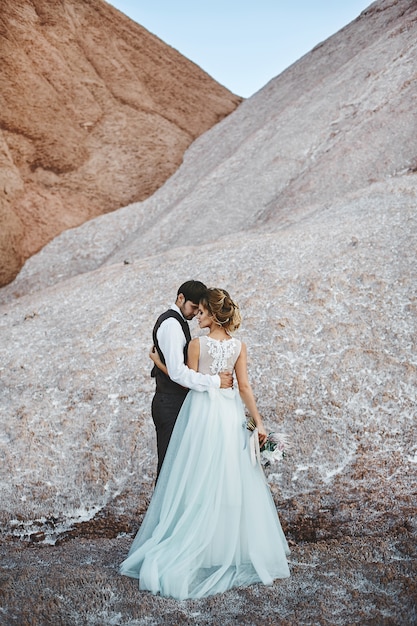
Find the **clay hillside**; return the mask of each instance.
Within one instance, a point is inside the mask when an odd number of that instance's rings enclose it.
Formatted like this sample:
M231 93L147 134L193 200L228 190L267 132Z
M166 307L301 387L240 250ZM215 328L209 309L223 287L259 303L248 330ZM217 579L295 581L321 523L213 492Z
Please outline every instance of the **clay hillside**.
M102 0L2 0L0 12L0 286L13 279L25 260L63 230L76 226L93 217L148 197L173 173L181 162L184 151L196 137L234 110L241 100L216 82L193 63Z

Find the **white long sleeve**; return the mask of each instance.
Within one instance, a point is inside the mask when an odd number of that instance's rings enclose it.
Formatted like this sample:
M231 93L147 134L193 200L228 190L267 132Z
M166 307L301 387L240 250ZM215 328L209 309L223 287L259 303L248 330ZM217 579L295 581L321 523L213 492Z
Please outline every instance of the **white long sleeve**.
M186 342L185 336L180 324L175 318L171 317L162 322L157 331L157 337L159 346L164 356L169 376L173 381L184 387L198 391L205 391L211 388L220 388L220 377L217 375L211 375L199 373L187 367L184 363L184 349ZM180 311L174 304L173 310Z

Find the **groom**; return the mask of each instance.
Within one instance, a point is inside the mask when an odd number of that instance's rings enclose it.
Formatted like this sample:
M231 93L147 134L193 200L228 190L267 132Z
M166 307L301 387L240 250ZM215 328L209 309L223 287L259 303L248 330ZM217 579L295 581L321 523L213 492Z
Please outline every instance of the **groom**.
M210 388L227 388L232 386L232 374L224 372L217 375L202 374L190 369L186 366L188 344L191 339L190 330L187 320L191 320L197 313L201 297L205 294L207 288L201 281L189 280L179 287L175 303L165 312L158 317L153 330L153 341L160 358L167 368L169 377L154 365L151 375L156 378L156 391L152 401L152 416L156 429L158 457L157 478L158 478L178 413L189 390L204 391Z

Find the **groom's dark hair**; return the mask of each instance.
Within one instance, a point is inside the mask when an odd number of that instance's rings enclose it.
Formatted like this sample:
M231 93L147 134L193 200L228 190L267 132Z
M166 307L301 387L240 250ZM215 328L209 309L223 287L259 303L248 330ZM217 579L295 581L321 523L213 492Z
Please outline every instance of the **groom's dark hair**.
M195 304L199 304L201 298L205 295L207 291L207 287L202 282L194 280L189 280L182 284L179 288L177 292L177 297L182 293L186 301L190 301Z

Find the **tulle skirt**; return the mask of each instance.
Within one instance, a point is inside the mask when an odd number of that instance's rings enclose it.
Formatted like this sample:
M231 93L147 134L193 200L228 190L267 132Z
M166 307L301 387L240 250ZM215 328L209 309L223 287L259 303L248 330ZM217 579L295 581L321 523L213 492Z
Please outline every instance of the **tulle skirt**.
M289 577L289 570L286 557L289 551L270 491L261 468L251 462L243 405L236 389L214 389L204 392L189 392L179 414L157 484L150 505L125 561L121 564L120 573L139 579L139 589L179 599L198 598L222 592L230 588L260 582L270 585L274 579Z

